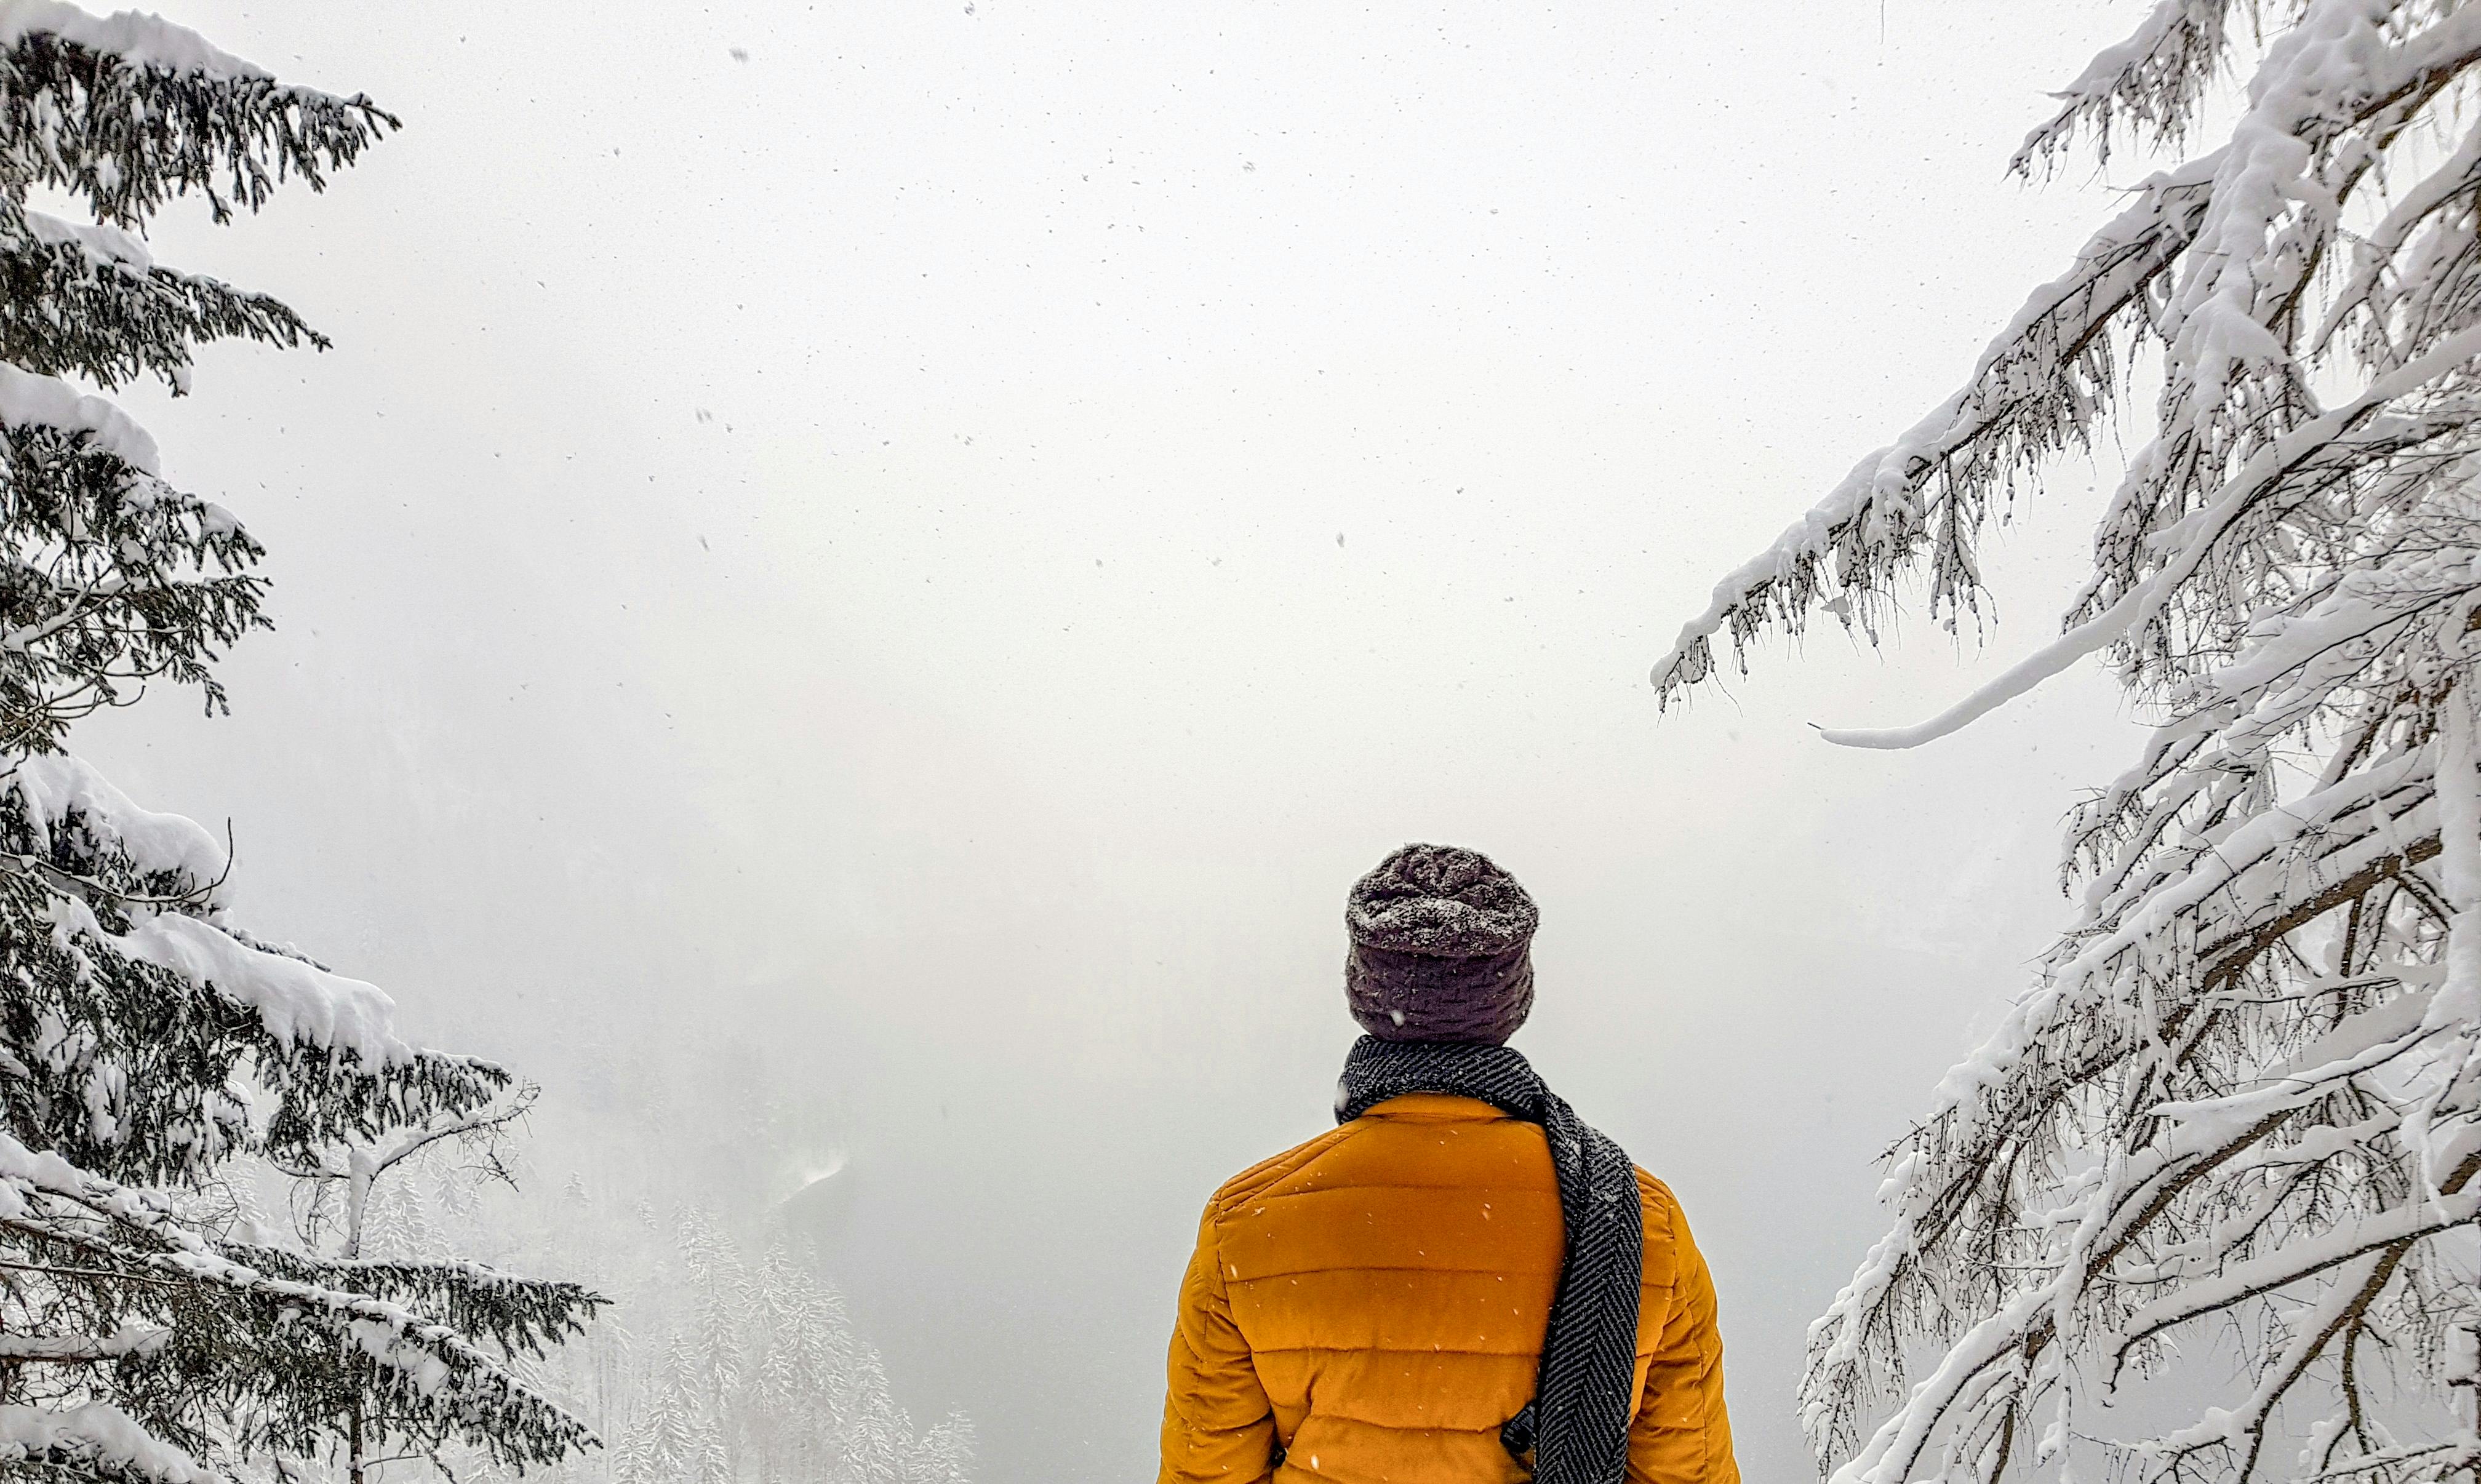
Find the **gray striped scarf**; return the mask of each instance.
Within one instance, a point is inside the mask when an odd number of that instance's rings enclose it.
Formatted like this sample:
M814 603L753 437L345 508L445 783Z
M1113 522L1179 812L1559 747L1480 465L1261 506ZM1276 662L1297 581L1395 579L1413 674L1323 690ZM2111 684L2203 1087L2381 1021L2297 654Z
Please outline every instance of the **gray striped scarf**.
M1520 1053L1502 1046L1386 1041L1365 1034L1351 1048L1338 1091L1337 1121L1348 1121L1387 1099L1418 1091L1475 1098L1544 1129L1553 1158L1564 1225L1563 1260L1537 1372L1536 1394L1502 1430L1502 1442L1519 1459L1530 1450L1536 1484L1621 1484L1625 1476L1643 1254L1642 1210L1632 1163L1616 1142L1580 1121L1567 1103L1552 1092Z

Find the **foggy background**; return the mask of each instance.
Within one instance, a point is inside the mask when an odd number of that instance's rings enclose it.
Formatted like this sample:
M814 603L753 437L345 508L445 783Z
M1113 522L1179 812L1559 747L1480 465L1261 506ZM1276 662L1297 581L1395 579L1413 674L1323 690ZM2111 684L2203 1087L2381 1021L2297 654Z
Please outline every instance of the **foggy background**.
M1916 1L1679 5L623 3L161 0L169 15L293 81L373 95L406 126L331 186L224 231L183 208L158 233L162 259L281 295L337 342L326 355L212 349L187 400L131 394L178 482L229 503L270 547L275 621L225 666L235 715L205 722L176 694L84 727L80 748L141 802L235 825L243 920L389 988L423 1039L501 1058L546 1084L536 1168L673 1159L685 1187L745 1163L739 1220L832 1171L768 1219L806 1227L916 1416L970 1415L985 1481L1148 1477L1175 1287L1204 1198L1228 1174L1324 1128L1351 1026L1340 1006L1344 889L1395 845L1424 838L1486 849L1540 900L1539 1005L1518 1043L1564 1095L1678 1190L1721 1285L1733 1418L1750 1479L1798 1479L1809 1467L1789 1412L1803 1332L1878 1231L1872 1161L2061 923L2053 836L2077 789L2108 781L2133 737L2099 676L2079 675L1918 754L1839 752L1807 727L1917 721L2050 632L2099 497L2081 464L2024 508L1995 573L2004 616L1988 651L1918 625L1880 657L1832 632L1662 718L1645 675L1717 580L1953 386L2030 286L2058 273L2111 197L2081 173L2032 191L2002 179L2005 155L2129 8ZM749 1124L753 1090L808 1110L791 1124Z

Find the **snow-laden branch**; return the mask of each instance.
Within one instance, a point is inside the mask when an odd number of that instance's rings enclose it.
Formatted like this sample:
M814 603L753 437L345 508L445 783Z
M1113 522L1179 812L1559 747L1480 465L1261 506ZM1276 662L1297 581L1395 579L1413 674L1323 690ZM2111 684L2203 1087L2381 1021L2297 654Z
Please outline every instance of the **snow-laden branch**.
M1898 750L1919 746L1960 731L1973 721L2070 668L2075 663L2115 645L2159 603L2160 589L2151 586L2130 591L2099 617L2076 626L1935 717L1911 727L1888 729L1818 729L1821 739L1836 745L1867 749Z
M1756 558L1718 583L1708 610L1688 623L1653 678L1663 699L1711 673L1711 637L1730 627L1737 642L1756 633L1771 612L1792 625L1823 595L1829 557L1840 556L1842 586L1863 588L1865 567L1905 562L1927 526L1919 496L1925 482L1968 457L1979 457L1990 474L2012 459L2009 444L2035 456L2067 447L2110 400L2102 367L2082 360L2106 330L2177 258L2193 237L2218 160L2211 156L2151 179L2136 189L2137 201L2080 248L2074 270L2034 292L1987 350L1966 386L1892 445L1863 459L1817 506Z
M107 1478L116 1476L156 1484L227 1484L218 1474L198 1465L187 1452L155 1438L123 1412L104 1402L88 1402L62 1410L18 1404L0 1405L0 1464L47 1465L83 1473L99 1466Z
M96 1364L160 1351L171 1331L164 1326L125 1325L109 1336L51 1336L0 1334L0 1366L14 1364Z
M0 0L0 47L12 46L31 35L48 34L90 50L116 56L130 65L179 73L195 72L228 80L268 78L266 71L216 47L199 34L147 13L126 11L101 17L59 0Z
M229 843L186 816L144 808L89 765L66 753L20 759L0 780L0 788L17 798L28 832L26 853L44 857L91 858L107 844L144 876L168 876L198 885L222 880L232 868Z
M2244 1300L2285 1288L2376 1251L2404 1244L2481 1220L2481 1190L2465 1190L2440 1196L2434 1201L2403 1204L2368 1219L2333 1228L2314 1241L2290 1245L2269 1258L2229 1265L2210 1280L2187 1283L2177 1294L2138 1308L2106 1349L2116 1359L2164 1330L2229 1308Z
M1972 546L1987 508L2010 482L2086 438L2116 401L2113 339L2162 338L2172 373L2158 411L2164 431L2135 462L2098 536L2103 586L2138 579L2121 566L2140 557L2156 519L2179 513L2198 483L2221 482L2220 459L2245 456L2290 423L2303 390L2291 355L2292 319L2340 226L2339 201L2368 174L2380 154L2481 58L2481 12L2454 8L2425 29L2403 33L2403 17L2373 17L2362 0L2317 0L2259 66L2232 143L2136 187L2138 201L2087 244L2075 270L2038 291L1990 346L1965 388L1889 448L1867 457L1763 554L1727 577L1653 673L1662 701L1712 674L1712 637L1728 629L1738 650L1770 625L1796 635L1820 603L1872 634L1895 580L1925 553L1932 557L1932 616L1972 602L1979 581Z
M2009 163L2010 172L2024 176L2064 150L2079 128L2091 129L2100 157L2107 161L2113 126L2125 116L2155 143L2168 142L2184 130L2190 113L2227 51L2232 0L2160 0L2128 38L2096 55L2076 78L2055 95L2062 101L2056 114L2029 133Z
M228 220L235 206L255 212L287 175L320 186L326 170L348 165L393 119L362 96L343 97L281 83L180 27L133 12L101 18L58 0L0 0L0 48L18 105L0 143L0 166L14 182L41 181L82 195L99 220L121 225L141 224L176 194L199 192L218 221Z
M116 405L102 398L85 394L60 378L33 374L0 361L0 426L17 428L36 424L91 435L97 447L139 471L149 474L158 472L159 452L153 438Z
M591 1442L591 1434L554 1400L509 1372L457 1330L400 1304L319 1283L309 1276L289 1279L234 1260L173 1217L160 1197L90 1177L52 1153L33 1151L0 1132L0 1231L73 1252L133 1273L188 1283L194 1303L260 1303L281 1306L299 1326L369 1360L399 1409L433 1413L463 1426L489 1414L511 1419L526 1431L554 1445L548 1457ZM101 1226L66 1222L48 1210L54 1203L87 1212ZM581 1293L568 1310L600 1302Z
M2169 602L2198 572L2239 518L2306 466L2340 452L2346 464L2355 458L2348 435L2379 410L2399 400L2418 394L2481 355L2481 325L2456 333L2419 358L2369 386L2349 402L2287 432L2253 456L2203 509L2163 534L2159 543L2172 553L2164 566L2142 586L2130 589L2100 616L2076 626L1936 717L1912 727L1882 730L1822 729L1824 741L1858 748L1906 749L1946 737L2088 657L2127 638L2132 632L2157 622ZM2459 430L2481 416L2479 408L2446 419L2425 421L2418 430L2423 441ZM2388 453L2398 452L2405 445L2400 435L2381 441Z
M151 915L124 933L109 932L85 901L65 896L54 900L51 918L65 944L89 936L138 961L168 970L186 982L252 1011L274 1039L353 1056L367 1068L409 1061L419 1054L394 1031L395 1002L376 985L324 970L305 961L242 943L206 921L174 911Z

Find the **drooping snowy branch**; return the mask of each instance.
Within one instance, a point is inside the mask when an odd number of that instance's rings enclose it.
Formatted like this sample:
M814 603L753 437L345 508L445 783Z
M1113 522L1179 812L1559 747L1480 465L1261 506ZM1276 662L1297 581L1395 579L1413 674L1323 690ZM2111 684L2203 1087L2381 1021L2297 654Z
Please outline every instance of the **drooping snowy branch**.
M336 1420L328 1403L339 1395L363 1395L406 1426L450 1435L511 1463L553 1461L590 1441L583 1425L500 1364L510 1353L535 1353L576 1333L599 1301L576 1286L524 1284L473 1265L338 1265L276 1250L213 1242L185 1226L155 1196L94 1178L0 1133L0 1228L32 1253L123 1275L122 1292L121 1322L157 1317L159 1332L119 1357L123 1400L219 1395L224 1415L245 1422L229 1439L237 1448L309 1452ZM501 1360L485 1354L469 1336L480 1333L501 1346ZM58 1358L27 1356L18 1364L58 1365Z
M2309 285L2338 247L2341 206L2414 125L2428 122L2481 54L2481 14L2459 7L2422 27L2407 7L2371 21L2364 4L2313 4L2270 51L2231 143L2135 187L2135 202L2084 245L2073 271L2036 291L1986 351L1965 388L1889 448L1870 456L1766 552L1725 579L1653 675L1663 704L1713 673L1712 637L1727 632L1745 664L1747 645L1769 627L1797 635L1819 606L1875 637L1902 580L1927 560L1930 616L1952 627L1959 612L1978 612L1977 541L1989 514L2059 451L2085 447L2120 397L2119 368L2141 343L2161 345L2171 371L2158 407L2161 435L2137 456L2097 536L2097 574L2071 623L2105 609L2167 562L2153 537L2209 499L2262 445L2321 413L2295 362ZM2459 326L2425 318L2392 347L2391 364L2364 356L2382 372L2428 351ZM2306 477L2272 492L2272 505L2318 484Z

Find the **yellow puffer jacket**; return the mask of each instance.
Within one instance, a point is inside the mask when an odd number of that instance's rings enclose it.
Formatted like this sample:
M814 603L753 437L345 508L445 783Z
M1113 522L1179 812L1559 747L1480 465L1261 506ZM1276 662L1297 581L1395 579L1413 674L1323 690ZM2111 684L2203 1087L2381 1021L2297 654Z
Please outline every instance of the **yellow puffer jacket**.
M1363 1116L1234 1178L1209 1203L1181 1294L1162 1439L1161 1484L1515 1484L1530 1476L1499 1442L1499 1427L1529 1399L1561 1257L1563 1229L1553 1167L1542 1130L1471 1099L1418 1093L1379 1104ZM1669 1189L1640 1170L1645 1242L1628 1478L1634 1484L1737 1484L1725 1405L1712 1281Z

